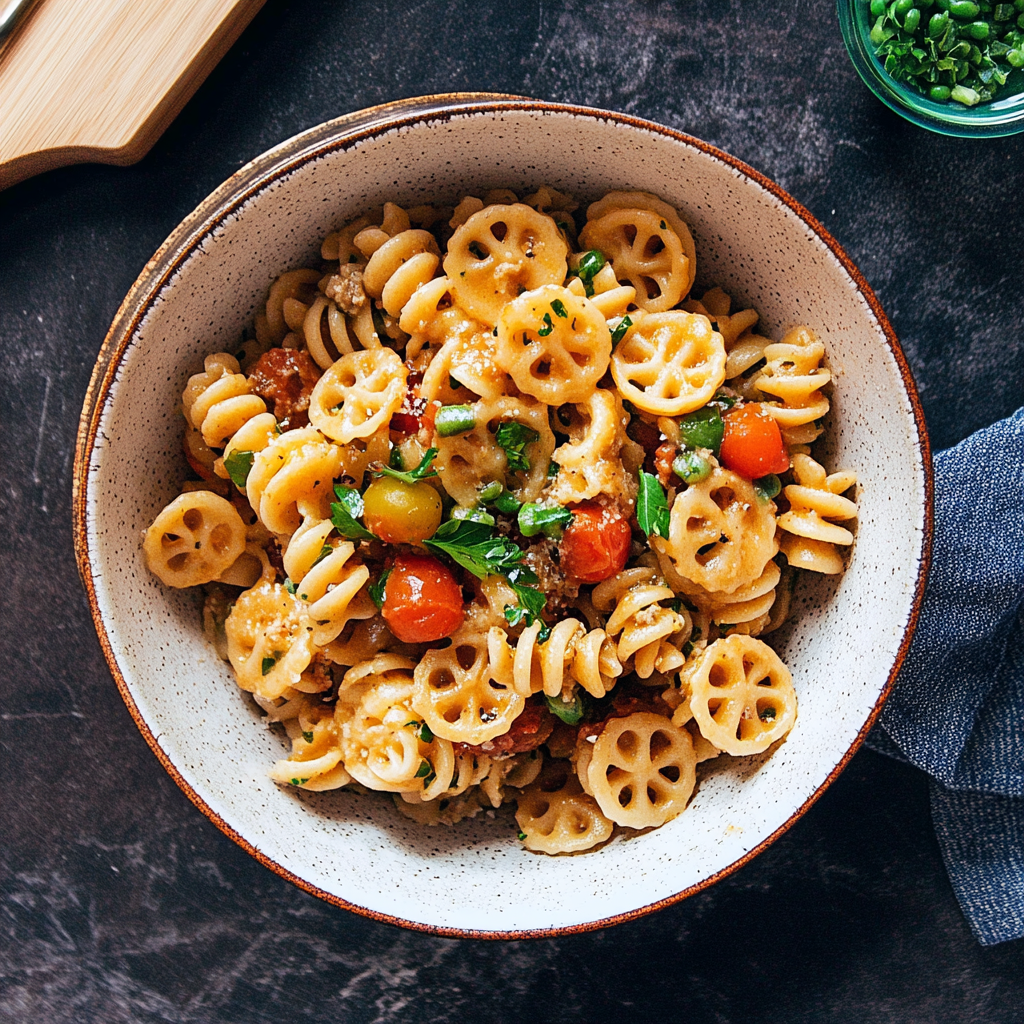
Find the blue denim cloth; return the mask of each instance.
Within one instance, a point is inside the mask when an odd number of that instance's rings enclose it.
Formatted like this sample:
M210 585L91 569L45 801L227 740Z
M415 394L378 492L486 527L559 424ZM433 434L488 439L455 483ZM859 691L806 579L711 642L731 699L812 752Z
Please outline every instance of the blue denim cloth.
M989 945L1024 936L1024 408L935 456L935 533L932 565L919 624L907 658L868 745L881 752L907 760L931 775L931 814L949 876L964 913L981 944Z

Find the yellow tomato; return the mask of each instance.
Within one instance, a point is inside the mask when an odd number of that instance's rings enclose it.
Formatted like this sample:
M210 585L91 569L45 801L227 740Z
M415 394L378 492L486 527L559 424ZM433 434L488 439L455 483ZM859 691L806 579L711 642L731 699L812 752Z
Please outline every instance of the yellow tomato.
M389 476L383 476L372 483L364 493L364 519L368 528L378 537L388 543L416 543L432 536L440 524L442 516L442 504L438 492L427 482L409 484Z

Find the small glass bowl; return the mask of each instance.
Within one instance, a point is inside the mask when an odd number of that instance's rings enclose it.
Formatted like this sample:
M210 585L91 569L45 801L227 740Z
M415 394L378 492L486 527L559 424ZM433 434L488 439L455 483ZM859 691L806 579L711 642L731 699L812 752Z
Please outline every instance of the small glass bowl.
M1024 132L1024 91L970 108L955 104L934 102L914 88L896 81L885 72L875 55L869 36L871 25L869 5L863 0L837 0L837 9L841 31L849 55L858 74L871 91L885 104L902 117L922 127L944 135L960 137L998 137Z

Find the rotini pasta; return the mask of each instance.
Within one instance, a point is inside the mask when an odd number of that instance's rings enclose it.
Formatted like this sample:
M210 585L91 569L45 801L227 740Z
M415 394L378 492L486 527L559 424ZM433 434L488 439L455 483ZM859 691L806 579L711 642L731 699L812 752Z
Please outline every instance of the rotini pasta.
M774 342L753 308L739 307L717 286L689 298L697 270L693 238L680 212L649 192L612 191L582 211L574 198L542 185L524 196L503 188L461 198L453 207L384 205L342 225L322 240L320 265L290 269L275 280L238 355L213 352L183 388L184 452L195 475L145 532L142 551L152 572L167 586L204 586L203 628L249 694L291 746L268 770L278 784L314 791L351 788L388 793L401 814L422 825L448 825L513 804L519 840L528 851L564 855L595 849L624 829L659 827L684 812L706 759L762 753L787 735L797 720L797 692L782 659L760 639L784 622L798 571L840 572L853 536L852 472L829 473L809 453L829 406L823 346L808 327L796 327Z

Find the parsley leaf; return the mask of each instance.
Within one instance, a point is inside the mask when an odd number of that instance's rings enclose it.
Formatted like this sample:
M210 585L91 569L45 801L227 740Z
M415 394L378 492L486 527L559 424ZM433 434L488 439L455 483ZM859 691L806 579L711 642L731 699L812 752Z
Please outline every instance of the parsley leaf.
M429 448L416 468L409 471L404 471L383 465L376 475L385 475L393 477L409 484L414 484L425 479L438 476L437 471L429 469L439 450L435 448Z
M248 475L253 465L255 453L250 451L234 450L224 460L224 467L232 481L241 491L245 489Z
M331 503L332 523L339 534L347 539L374 539L374 535L358 522L357 517L363 516L364 506L363 500L358 490L338 484L334 488L338 501Z
M391 571L390 567L384 571L375 583L371 584L368 588L369 595L374 604L379 610L383 604L386 583Z
M622 339L627 331L634 324L628 315L623 317L621 321L616 326L612 331L611 336L612 345L613 349Z
M290 595L295 595L297 589L296 585L290 578L286 577L283 583L285 589Z
M302 736L305 742L309 744L313 742L314 738L314 734L312 731L308 731L302 730Z
M275 665L277 661L277 657L266 657L262 659L261 666L261 675L264 676L268 675Z
M554 326L551 317L550 313L545 313L542 319L545 326L538 329L537 333L541 337L545 337L551 334Z
M518 511L518 523L521 533L526 537L533 537L540 533L556 538L561 536L562 531L572 520L572 512L560 506L546 507L536 503L525 503Z
M594 293L593 280L596 275L604 266L606 261L603 255L597 250L589 250L580 257L578 265L577 274L584 285L587 297L592 297Z
M505 451L509 472L517 472L528 473L531 467L529 460L525 455L525 447L539 440L540 436L537 431L518 422L513 421L500 424L497 429L495 436L496 443Z
M639 473L639 491L637 496L636 513L638 522L642 530L649 536L658 535L667 539L669 535L670 515L665 492L655 475L648 473L641 469Z
M554 299L551 303L551 309L557 316L564 319L568 319L568 313L563 302L559 299Z

